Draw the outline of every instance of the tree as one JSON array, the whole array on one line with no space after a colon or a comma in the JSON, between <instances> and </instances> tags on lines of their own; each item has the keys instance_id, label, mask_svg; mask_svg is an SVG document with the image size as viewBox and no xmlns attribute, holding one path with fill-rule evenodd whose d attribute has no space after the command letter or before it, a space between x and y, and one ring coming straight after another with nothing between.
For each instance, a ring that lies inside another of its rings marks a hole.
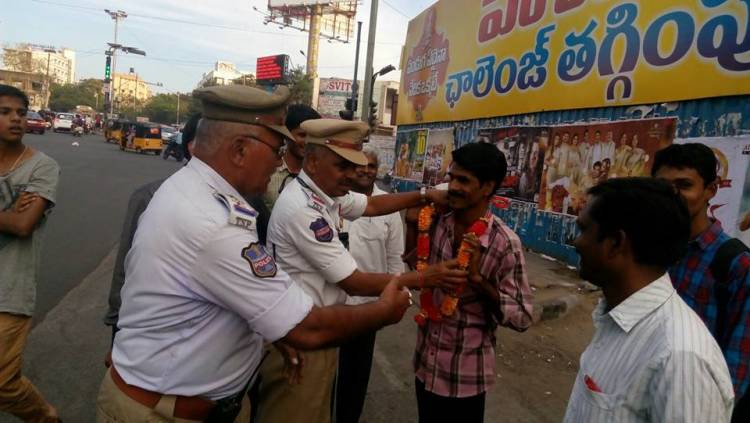
<instances>
[{"instance_id":1,"label":"tree","mask_svg":"<svg viewBox=\"0 0 750 423\"><path fill-rule=\"evenodd\" d=\"M177 94L159 94L151 98L144 108L137 115L148 117L150 121L166 124L172 124L176 122L177 114ZM184 122L192 115L203 110L199 100L195 99L190 95L180 94L180 121ZM122 111L128 116L134 111Z\"/></svg>"},{"instance_id":2,"label":"tree","mask_svg":"<svg viewBox=\"0 0 750 423\"><path fill-rule=\"evenodd\" d=\"M309 75L305 73L304 67L300 66L293 68L290 77L291 102L300 104L311 105L312 101L313 81Z\"/></svg>"},{"instance_id":3,"label":"tree","mask_svg":"<svg viewBox=\"0 0 750 423\"><path fill-rule=\"evenodd\" d=\"M99 112L103 111L102 81L97 79L87 79L74 84L60 84L52 83L49 105L51 110L60 111L71 111L80 105L90 106Z\"/></svg>"}]
</instances>

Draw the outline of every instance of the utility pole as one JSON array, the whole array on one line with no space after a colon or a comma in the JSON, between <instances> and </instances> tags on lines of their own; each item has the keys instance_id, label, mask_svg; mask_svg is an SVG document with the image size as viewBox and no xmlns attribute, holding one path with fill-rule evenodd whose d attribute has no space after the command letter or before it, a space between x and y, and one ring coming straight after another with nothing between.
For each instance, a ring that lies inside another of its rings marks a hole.
<instances>
[{"instance_id":1,"label":"utility pole","mask_svg":"<svg viewBox=\"0 0 750 423\"><path fill-rule=\"evenodd\" d=\"M181 93L177 92L177 103L176 122L179 127L180 119L180 94Z\"/></svg>"},{"instance_id":2,"label":"utility pole","mask_svg":"<svg viewBox=\"0 0 750 423\"><path fill-rule=\"evenodd\" d=\"M48 57L46 71L46 86L45 105L45 109L49 109L49 103L51 82L50 79L50 71L51 53L56 53L56 50L46 48L43 50L47 53Z\"/></svg>"},{"instance_id":3,"label":"utility pole","mask_svg":"<svg viewBox=\"0 0 750 423\"><path fill-rule=\"evenodd\" d=\"M355 59L354 70L353 82L352 87L352 95L351 97L352 101L353 113L356 113L358 106L358 96L359 92L358 75L358 70L360 51L360 40L361 36L362 22L358 20L357 25L357 34Z\"/></svg>"},{"instance_id":4,"label":"utility pole","mask_svg":"<svg viewBox=\"0 0 750 423\"><path fill-rule=\"evenodd\" d=\"M320 4L311 7L310 25L307 54L307 73L313 81L317 76L318 59L321 27L322 11L322 7Z\"/></svg>"},{"instance_id":5,"label":"utility pole","mask_svg":"<svg viewBox=\"0 0 750 423\"><path fill-rule=\"evenodd\" d=\"M116 78L116 53L117 49L112 49L112 62L111 67L112 83L110 87L110 109L109 111L110 115L114 113L115 92L114 87L114 81ZM123 19L127 17L127 13L121 10L113 11L108 10L110 9L105 9L105 13L106 13L115 21L114 34L114 44L118 44L118 28L120 19Z\"/></svg>"},{"instance_id":6,"label":"utility pole","mask_svg":"<svg viewBox=\"0 0 750 423\"><path fill-rule=\"evenodd\" d=\"M379 0L371 0L370 20L369 27L368 41L366 57L364 84L364 92L363 101L369 103L367 104L362 106L361 121L369 123L370 119L370 104L369 104L372 94L370 85L373 75L373 60L376 32L378 8L379 4Z\"/></svg>"}]
</instances>

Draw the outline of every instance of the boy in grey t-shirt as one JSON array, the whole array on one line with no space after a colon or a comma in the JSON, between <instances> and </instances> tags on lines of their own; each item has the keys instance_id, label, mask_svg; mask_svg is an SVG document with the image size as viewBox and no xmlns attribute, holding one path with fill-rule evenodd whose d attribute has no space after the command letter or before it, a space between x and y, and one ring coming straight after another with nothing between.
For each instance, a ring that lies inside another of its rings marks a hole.
<instances>
[{"instance_id":1,"label":"boy in grey t-shirt","mask_svg":"<svg viewBox=\"0 0 750 423\"><path fill-rule=\"evenodd\" d=\"M59 175L59 167L53 159L23 144L22 139L26 129L26 115L29 102L25 94L12 86L0 85L0 411L8 412L25 421L44 422L59 422L56 409L47 402L27 378L21 376L21 357L31 326L31 317L35 306L36 288L43 229L46 217L54 204Z\"/></svg>"}]
</instances>

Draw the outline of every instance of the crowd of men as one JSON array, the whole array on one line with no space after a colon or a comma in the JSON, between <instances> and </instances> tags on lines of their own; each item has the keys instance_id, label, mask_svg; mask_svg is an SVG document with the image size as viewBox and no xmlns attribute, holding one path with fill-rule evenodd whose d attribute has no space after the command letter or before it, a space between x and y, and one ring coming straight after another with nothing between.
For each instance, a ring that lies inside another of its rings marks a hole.
<instances>
[{"instance_id":1,"label":"crowd of men","mask_svg":"<svg viewBox=\"0 0 750 423\"><path fill-rule=\"evenodd\" d=\"M104 324L112 327L112 343L96 405L98 422L358 422L365 402L377 330L400 321L413 300L411 290L430 291L433 308L457 295L457 310L427 321L416 330L414 360L416 405L420 422L483 422L486 394L495 382L496 330L499 325L523 332L532 325L532 297L520 238L491 211L491 201L506 175L506 158L493 144L473 143L453 151L447 188L388 194L376 186L379 153L364 144L370 130L364 123L325 119L308 106L288 105L290 94L283 86L271 93L242 85L196 89L204 111L187 121L182 136L188 164L168 178L139 187L132 195L123 228ZM704 144L673 145L656 154L650 178L613 178L593 186L577 222L581 232L573 242L580 256L580 277L601 287L603 298L593 314L595 334L582 357L565 416L565 422L748 422L747 397L750 354L750 254L742 243L728 236L706 210L717 189L716 158ZM21 373L21 358L33 314L41 237L46 219L54 205L59 168L51 158L22 144L28 100L17 88L0 86L0 409L29 422L60 422L59 414ZM419 211L429 204L437 210L428 229L419 228ZM428 240L426 257L414 246ZM479 220L486 224L483 233L472 232ZM406 235L400 212L406 210ZM513 416L492 416L501 422Z\"/></svg>"}]
</instances>

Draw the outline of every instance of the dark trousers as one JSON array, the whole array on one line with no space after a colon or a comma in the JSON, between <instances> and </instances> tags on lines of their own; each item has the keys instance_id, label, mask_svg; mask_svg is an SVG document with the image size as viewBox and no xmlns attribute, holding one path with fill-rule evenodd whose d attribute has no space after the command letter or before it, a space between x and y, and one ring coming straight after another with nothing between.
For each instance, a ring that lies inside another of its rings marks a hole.
<instances>
[{"instance_id":1,"label":"dark trousers","mask_svg":"<svg viewBox=\"0 0 750 423\"><path fill-rule=\"evenodd\" d=\"M415 379L415 384L418 408L419 420L420 423L435 423L450 422L473 423L483 423L485 404L485 393L475 396L462 398L448 397L440 396L425 390L425 385L419 379Z\"/></svg>"},{"instance_id":2,"label":"dark trousers","mask_svg":"<svg viewBox=\"0 0 750 423\"><path fill-rule=\"evenodd\" d=\"M376 335L374 331L354 339L340 347L339 354L338 374L336 379L335 406L335 423L358 423L363 409L369 381Z\"/></svg>"}]
</instances>

